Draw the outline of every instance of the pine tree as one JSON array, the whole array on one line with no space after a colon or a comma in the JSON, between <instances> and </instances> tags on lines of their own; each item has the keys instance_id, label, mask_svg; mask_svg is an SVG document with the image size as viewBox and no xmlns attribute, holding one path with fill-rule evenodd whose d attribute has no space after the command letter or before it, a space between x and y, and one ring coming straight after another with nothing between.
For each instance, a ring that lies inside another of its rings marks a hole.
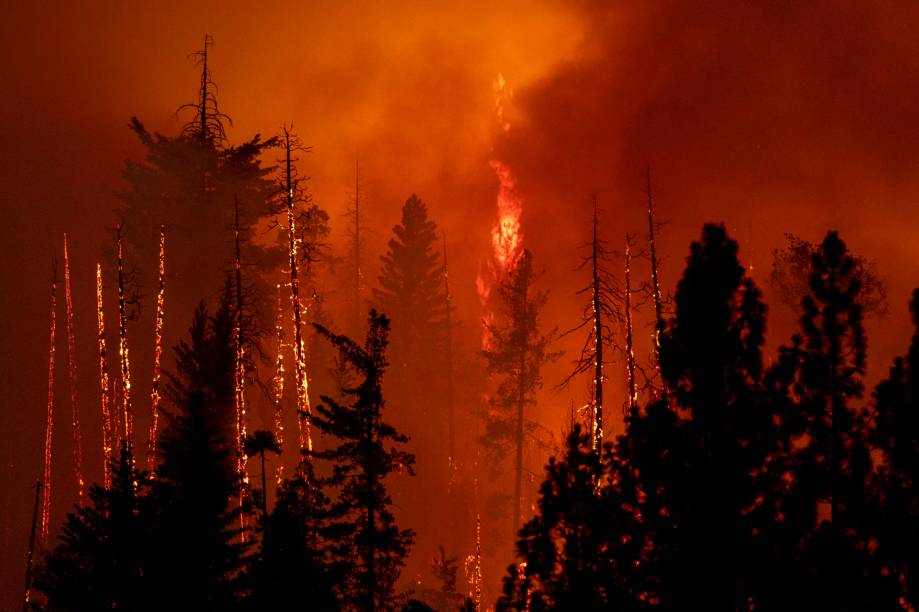
<instances>
[{"instance_id":1,"label":"pine tree","mask_svg":"<svg viewBox=\"0 0 919 612\"><path fill-rule=\"evenodd\" d=\"M905 601L914 608L919 604L919 288L913 291L910 305L915 331L906 356L895 359L888 378L879 384L875 391L874 427L870 434L873 447L881 451L883 459L878 469L874 485L880 499L882 520L875 525L878 541L874 566L880 569L886 568L895 584L888 586L895 596L901 594Z\"/></svg>"},{"instance_id":2,"label":"pine tree","mask_svg":"<svg viewBox=\"0 0 919 612\"><path fill-rule=\"evenodd\" d=\"M809 292L802 300L801 332L785 350L790 405L797 418L788 424L798 441L792 453L792 483L784 507L793 544L800 553L796 558L799 587L794 599L813 605L827 605L838 610L870 608L876 603L880 584L870 568L870 517L872 512L867 488L872 466L867 440L865 415L858 404L862 397L867 354L861 298L862 284L857 262L836 232L829 232L810 260Z\"/></svg>"},{"instance_id":3,"label":"pine tree","mask_svg":"<svg viewBox=\"0 0 919 612\"><path fill-rule=\"evenodd\" d=\"M766 309L755 286L737 259L737 243L729 238L722 225L705 225L701 241L694 242L675 298L676 316L670 320L661 338L660 361L667 399L653 403L642 413L633 412L629 420L628 442L623 448L632 469L636 470L643 497L641 507L642 527L651 543L651 555L643 570L657 579L655 598L670 609L732 609L745 607L749 595L745 579L753 574L755 551L762 546L760 534L774 519L773 512L764 504L764 494L772 484L770 473L763 469L776 447L772 411L762 400L762 351Z\"/></svg>"},{"instance_id":4,"label":"pine tree","mask_svg":"<svg viewBox=\"0 0 919 612\"><path fill-rule=\"evenodd\" d=\"M248 546L239 530L239 513L247 510L238 504L239 485L235 459L235 418L233 396L234 353L232 344L234 321L232 283L228 284L215 317L208 318L203 305L197 309L190 331L191 344L183 342L176 347L177 374L170 375L170 396L175 405L175 413L168 415L168 426L161 436L159 446L160 457L152 487L157 509L155 537L157 544L150 551L153 566L148 576L155 582L171 585L169 593L181 593L187 609L234 609L241 597L240 575L245 565Z\"/></svg>"},{"instance_id":5,"label":"pine tree","mask_svg":"<svg viewBox=\"0 0 919 612\"><path fill-rule=\"evenodd\" d=\"M437 231L435 223L429 219L426 204L414 194L404 204L400 223L393 227L394 237L389 241L387 254L380 257L383 265L379 278L380 287L372 292L379 311L389 313L393 325L391 359L398 386L416 388L429 380L439 362L436 349L440 344L445 303L442 266L436 247ZM421 393L430 393L430 389L422 389Z\"/></svg>"},{"instance_id":6,"label":"pine tree","mask_svg":"<svg viewBox=\"0 0 919 612\"><path fill-rule=\"evenodd\" d=\"M174 136L150 132L138 118L132 118L129 127L144 149L144 160L128 160L123 170L126 187L118 194L121 204L119 215L123 222L129 268L136 272L139 285L147 287L156 286L156 271L158 267L158 235L160 224L167 223L169 227L170 288L169 311L184 313L192 311L200 295L200 286L215 286L232 260L232 249L227 240L227 228L234 224L234 200L239 202L239 221L243 262L261 266L262 271L273 270L281 260L282 250L255 245L252 240L258 220L269 213L267 203L273 191L269 176L274 168L262 166L263 153L277 145L277 139L262 140L259 134L237 145L228 143L225 126L231 121L218 107L216 86L212 80L212 59L213 41L207 36L203 49L193 55L201 74L196 102L180 107L179 112L190 111L188 121L180 133ZM260 275L254 274L249 277L253 301L270 296ZM270 329L270 321L258 321L257 330ZM170 324L166 319L167 338L177 335ZM257 342L258 336L250 334L250 342Z\"/></svg>"},{"instance_id":7,"label":"pine tree","mask_svg":"<svg viewBox=\"0 0 919 612\"><path fill-rule=\"evenodd\" d=\"M526 408L535 403L535 394L542 384L542 366L557 358L557 354L549 352L548 348L555 334L555 329L545 336L540 332L539 315L547 300L547 294L531 289L534 278L531 253L525 249L511 271L498 287L502 323L490 325L488 331L492 339L490 348L483 352L489 374L499 377L499 384L482 441L494 465L499 465L513 448L515 460L513 474L514 488L512 526L515 537L521 521L523 457L526 434L531 428L526 418Z\"/></svg>"},{"instance_id":8,"label":"pine tree","mask_svg":"<svg viewBox=\"0 0 919 612\"><path fill-rule=\"evenodd\" d=\"M146 498L147 486L145 477L135 469L133 456L126 448L111 464L112 483L110 489L94 484L89 491L89 503L69 513L59 537L59 544L48 554L39 570L34 587L44 595L45 603L39 608L50 611L119 610L157 610L151 597L158 586L147 577L151 567L148 554L151 544L152 515Z\"/></svg>"},{"instance_id":9,"label":"pine tree","mask_svg":"<svg viewBox=\"0 0 919 612\"><path fill-rule=\"evenodd\" d=\"M568 436L563 458L550 457L538 501L538 514L523 527L516 549L520 564L510 566L504 582L504 593L498 603L497 610L633 610L641 607L638 594L640 554L643 544L637 524L637 491L610 444L603 451L593 449L593 437L576 425Z\"/></svg>"},{"instance_id":10,"label":"pine tree","mask_svg":"<svg viewBox=\"0 0 919 612\"><path fill-rule=\"evenodd\" d=\"M321 432L333 436L339 444L333 448L311 452L311 456L329 461L332 467L331 483L340 488L333 510L351 525L350 541L354 548L357 560L350 574L351 581L346 606L369 611L390 609L393 605L395 584L414 537L412 529L398 529L392 511L392 502L384 481L394 471L413 473L414 455L398 448L409 439L383 420L385 403L382 392L382 378L387 364L385 355L389 340L389 320L371 309L368 320L368 333L363 346L344 336L334 334L321 325L314 325L318 332L340 351L341 356L358 375L356 385L340 390L351 403L343 403L322 395L322 404L317 406L314 423Z\"/></svg>"},{"instance_id":11,"label":"pine tree","mask_svg":"<svg viewBox=\"0 0 919 612\"><path fill-rule=\"evenodd\" d=\"M285 480L279 490L274 508L263 524L263 536L261 553L253 565L249 578L252 591L251 606L253 610L277 610L289 608L295 601L314 609L333 611L341 608L346 569L349 550L340 543L342 526L336 524L331 500L327 497L308 460L303 459L291 479Z\"/></svg>"}]
</instances>

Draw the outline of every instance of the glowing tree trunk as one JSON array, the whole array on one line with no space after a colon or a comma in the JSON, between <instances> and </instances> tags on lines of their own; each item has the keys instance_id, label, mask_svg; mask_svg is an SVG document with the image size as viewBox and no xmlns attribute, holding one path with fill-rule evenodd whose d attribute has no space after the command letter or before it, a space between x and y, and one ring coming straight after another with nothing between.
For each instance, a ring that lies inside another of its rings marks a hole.
<instances>
[{"instance_id":1,"label":"glowing tree trunk","mask_svg":"<svg viewBox=\"0 0 919 612\"><path fill-rule=\"evenodd\" d=\"M30 609L30 605L32 585L32 579L36 534L36 529L38 520L42 487L42 482L37 480L30 534L23 601L22 611L26 612Z\"/></svg>"},{"instance_id":2,"label":"glowing tree trunk","mask_svg":"<svg viewBox=\"0 0 919 612\"><path fill-rule=\"evenodd\" d=\"M627 234L625 253L625 283L624 300L626 335L626 344L625 348L627 367L628 411L631 415L638 407L638 402L635 369L631 300L631 258L630 245L631 239Z\"/></svg>"},{"instance_id":3,"label":"glowing tree trunk","mask_svg":"<svg viewBox=\"0 0 919 612\"><path fill-rule=\"evenodd\" d=\"M133 415L131 403L131 382L130 363L127 338L127 321L124 266L123 259L123 247L121 233L121 225L118 225L116 237L117 245L117 268L119 315L119 349L121 381L120 391L121 397L122 440L122 444L129 450L133 450Z\"/></svg>"},{"instance_id":4,"label":"glowing tree trunk","mask_svg":"<svg viewBox=\"0 0 919 612\"><path fill-rule=\"evenodd\" d=\"M74 320L71 287L71 283L67 234L64 233L64 271L67 331L69 388L70 394L73 438L73 451L74 473L77 486L78 504L82 505L84 489L84 480L82 470L82 444L78 401L77 374L74 333Z\"/></svg>"},{"instance_id":5,"label":"glowing tree trunk","mask_svg":"<svg viewBox=\"0 0 919 612\"><path fill-rule=\"evenodd\" d=\"M103 483L106 489L110 488L111 482L110 464L113 458L113 450L115 446L115 433L116 427L113 417L113 404L110 397L110 385L108 371L102 288L102 273L101 264L97 263L96 270L96 293L98 341L99 376L101 396L101 404L103 443Z\"/></svg>"},{"instance_id":6,"label":"glowing tree trunk","mask_svg":"<svg viewBox=\"0 0 919 612\"><path fill-rule=\"evenodd\" d=\"M655 227L653 215L653 200L651 184L651 174L649 169L647 175L647 197L648 207L647 211L649 234L648 232L649 251L651 266L652 295L655 311L655 324L653 338L653 355L655 366L659 370L660 335L663 330L662 300L659 279L659 273L654 233Z\"/></svg>"},{"instance_id":7,"label":"glowing tree trunk","mask_svg":"<svg viewBox=\"0 0 919 612\"><path fill-rule=\"evenodd\" d=\"M604 329L602 320L603 312L601 297L601 281L599 260L600 256L600 247L598 231L598 219L597 200L594 196L593 232L591 256L592 266L592 313L593 317L594 369L593 385L594 389L592 429L594 448L599 450L602 445L603 435L603 355Z\"/></svg>"},{"instance_id":8,"label":"glowing tree trunk","mask_svg":"<svg viewBox=\"0 0 919 612\"><path fill-rule=\"evenodd\" d=\"M156 461L158 438L159 408L161 399L159 386L161 376L162 332L164 320L165 276L165 225L160 225L159 246L158 287L154 327L154 356L151 399L151 421L149 433L148 456L148 470L153 473Z\"/></svg>"},{"instance_id":9,"label":"glowing tree trunk","mask_svg":"<svg viewBox=\"0 0 919 612\"><path fill-rule=\"evenodd\" d=\"M44 492L42 499L40 541L45 544L49 531L52 496L52 451L53 429L54 385L55 361L56 317L56 266L52 275L51 292L50 328L50 340L48 374L47 406L44 445L44 465L43 474Z\"/></svg>"},{"instance_id":10,"label":"glowing tree trunk","mask_svg":"<svg viewBox=\"0 0 919 612\"><path fill-rule=\"evenodd\" d=\"M247 458L244 443L246 436L245 360L245 350L243 332L244 325L243 296L240 249L239 216L238 200L234 199L235 211L234 237L235 245L235 288L236 292L235 333L235 351L234 390L236 414L236 443L237 471L239 478L239 505L241 509L244 504L245 490L248 485ZM246 526L246 513L240 512L240 525L244 530ZM242 538L245 539L245 531Z\"/></svg>"},{"instance_id":11,"label":"glowing tree trunk","mask_svg":"<svg viewBox=\"0 0 919 612\"><path fill-rule=\"evenodd\" d=\"M279 448L283 448L284 438L283 415L282 407L284 386L284 361L283 357L284 341L284 318L281 283L277 283L277 311L275 328L276 332L276 351L275 374L273 379L274 427L274 434ZM278 485L282 484L283 474L283 463L279 457L276 473L276 477Z\"/></svg>"},{"instance_id":12,"label":"glowing tree trunk","mask_svg":"<svg viewBox=\"0 0 919 612\"><path fill-rule=\"evenodd\" d=\"M311 425L311 411L308 393L308 379L306 369L305 349L302 330L303 318L299 279L295 209L295 191L297 187L292 154L299 146L290 131L285 129L284 134L285 140L284 179L286 190L286 205L288 222L290 283L294 325L294 343L298 433L301 450L312 450Z\"/></svg>"}]
</instances>

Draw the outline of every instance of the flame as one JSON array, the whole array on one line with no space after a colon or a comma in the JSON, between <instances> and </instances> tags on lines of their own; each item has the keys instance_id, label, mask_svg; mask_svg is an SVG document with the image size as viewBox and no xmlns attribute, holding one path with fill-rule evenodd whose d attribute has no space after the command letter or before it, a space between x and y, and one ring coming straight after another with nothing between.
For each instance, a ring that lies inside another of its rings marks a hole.
<instances>
[{"instance_id":1,"label":"flame","mask_svg":"<svg viewBox=\"0 0 919 612\"><path fill-rule=\"evenodd\" d=\"M521 252L523 236L521 230L520 221L523 205L523 200L516 188L516 180L510 167L502 161L496 159L489 162L499 181L499 189L497 197L497 210L498 216L497 223L492 230L493 257L498 269L499 273L504 274L514 268Z\"/></svg>"},{"instance_id":2,"label":"flame","mask_svg":"<svg viewBox=\"0 0 919 612\"><path fill-rule=\"evenodd\" d=\"M151 397L151 422L149 434L148 453L148 470L153 473L156 458L158 438L158 422L160 399L159 384L161 376L162 334L165 313L164 308L165 284L165 225L161 225L160 229L159 244L158 289L157 295L154 328L154 358Z\"/></svg>"},{"instance_id":3,"label":"flame","mask_svg":"<svg viewBox=\"0 0 919 612\"><path fill-rule=\"evenodd\" d=\"M300 448L312 451L311 422L311 410L308 393L308 382L305 349L302 332L302 309L297 261L297 243L293 202L293 192L288 192L287 206L289 245L290 282L294 324L295 375L297 395L297 418Z\"/></svg>"},{"instance_id":4,"label":"flame","mask_svg":"<svg viewBox=\"0 0 919 612\"><path fill-rule=\"evenodd\" d=\"M106 489L110 488L111 482L110 464L113 458L114 436L115 427L112 421L112 414L109 393L110 386L108 372L102 289L102 275L101 264L97 262L96 271L96 293L99 365L103 435L103 483Z\"/></svg>"},{"instance_id":5,"label":"flame","mask_svg":"<svg viewBox=\"0 0 919 612\"><path fill-rule=\"evenodd\" d=\"M123 432L123 442L129 450L133 448L133 417L131 405L131 384L130 363L127 339L127 321L124 272L123 263L123 247L121 235L121 225L117 229L117 260L119 315L119 350L121 378L121 412Z\"/></svg>"},{"instance_id":6,"label":"flame","mask_svg":"<svg viewBox=\"0 0 919 612\"><path fill-rule=\"evenodd\" d=\"M55 351L56 321L56 274L52 277L51 290L50 333L50 340L48 374L48 388L46 422L44 445L44 460L43 483L44 490L42 498L41 525L41 541L45 543L49 531L51 507L52 461L53 417L54 389Z\"/></svg>"},{"instance_id":7,"label":"flame","mask_svg":"<svg viewBox=\"0 0 919 612\"><path fill-rule=\"evenodd\" d=\"M82 505L84 489L84 480L82 470L82 445L79 409L77 399L77 376L74 333L74 320L70 277L69 254L67 235L64 232L64 271L67 324L68 365L70 397L71 403L73 439L74 443L73 450L74 472L77 485L78 504Z\"/></svg>"},{"instance_id":8,"label":"flame","mask_svg":"<svg viewBox=\"0 0 919 612\"><path fill-rule=\"evenodd\" d=\"M492 287L514 269L522 252L523 238L521 223L524 200L517 190L517 182L513 170L506 162L496 158L490 160L489 164L495 174L499 184L496 199L497 219L491 231L492 254L487 266L479 272L476 281L477 292L483 309L483 327L482 346L485 351L489 349L491 341L489 328L493 322L493 309L490 303ZM499 74L494 85L496 113L500 129L506 133L510 131L510 124L506 118L506 103L511 98L511 93L503 76Z\"/></svg>"},{"instance_id":9,"label":"flame","mask_svg":"<svg viewBox=\"0 0 919 612\"><path fill-rule=\"evenodd\" d=\"M274 415L275 437L279 447L283 448L284 433L282 405L284 386L284 367L283 352L284 344L283 305L281 284L277 283L277 303L276 328L277 350L275 375L273 379L274 393ZM278 485L282 484L283 474L283 463L279 460L276 475Z\"/></svg>"}]
</instances>

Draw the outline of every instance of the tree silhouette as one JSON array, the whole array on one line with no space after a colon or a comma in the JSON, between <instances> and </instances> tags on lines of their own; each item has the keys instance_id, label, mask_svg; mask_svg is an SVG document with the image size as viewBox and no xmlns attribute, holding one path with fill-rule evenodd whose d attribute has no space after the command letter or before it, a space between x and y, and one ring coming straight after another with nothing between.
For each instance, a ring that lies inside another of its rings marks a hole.
<instances>
[{"instance_id":1,"label":"tree silhouette","mask_svg":"<svg viewBox=\"0 0 919 612\"><path fill-rule=\"evenodd\" d=\"M327 497L308 460L304 458L291 478L285 480L279 490L274 508L263 524L263 539L259 558L255 560L249 578L252 589L252 610L286 609L295 602L319 610L341 610L350 551L343 542L343 526L335 522L336 517L331 500Z\"/></svg>"},{"instance_id":2,"label":"tree silhouette","mask_svg":"<svg viewBox=\"0 0 919 612\"><path fill-rule=\"evenodd\" d=\"M400 223L393 227L394 237L389 241L387 253L381 257L382 267L379 278L380 288L373 290L373 297L380 311L388 313L393 325L391 359L397 384L403 389L409 385L413 388L428 386L439 360L436 348L441 344L445 303L442 264L436 247L437 235L436 225L428 219L427 206L414 193L403 205ZM431 389L426 388L421 391L430 395ZM410 395L418 398L417 390Z\"/></svg>"},{"instance_id":3,"label":"tree silhouette","mask_svg":"<svg viewBox=\"0 0 919 612\"><path fill-rule=\"evenodd\" d=\"M525 417L525 408L535 403L534 394L542 385L541 369L547 363L556 359L558 355L547 350L555 334L554 328L548 335L542 335L539 323L539 314L547 299L546 293L532 290L534 276L531 253L525 249L507 277L497 286L503 323L488 325L488 331L492 339L490 347L483 352L489 374L499 377L498 389L486 422L486 431L482 439L494 464L498 464L513 448L515 459L513 477L514 484L512 525L515 536L521 522L523 454L526 433L530 428Z\"/></svg>"},{"instance_id":4,"label":"tree silhouette","mask_svg":"<svg viewBox=\"0 0 919 612\"><path fill-rule=\"evenodd\" d=\"M151 563L148 552L153 541L151 537L151 510L145 497L147 486L144 476L135 469L133 455L124 447L111 465L112 483L109 489L94 484L89 490L89 503L69 513L59 536L59 543L46 557L37 574L34 587L44 595L45 602L35 608L53 611L71 611L116 609L135 610L157 610L151 598L156 586L148 577Z\"/></svg>"},{"instance_id":5,"label":"tree silhouette","mask_svg":"<svg viewBox=\"0 0 919 612\"><path fill-rule=\"evenodd\" d=\"M317 406L314 423L320 431L336 438L338 445L330 449L312 451L311 456L331 462L332 472L330 483L340 488L332 509L351 525L350 540L358 557L349 576L351 582L346 605L362 610L388 609L393 606L395 584L414 537L412 529L398 529L391 509L392 500L383 481L395 470L413 473L414 455L395 446L405 444L409 439L382 419L385 402L382 392L382 378L387 364L385 354L389 339L389 320L371 309L368 319L368 333L363 346L344 336L337 335L317 323L314 328L336 348L359 378L355 385L340 390L349 403L343 403L322 395L322 404Z\"/></svg>"},{"instance_id":6,"label":"tree silhouette","mask_svg":"<svg viewBox=\"0 0 919 612\"><path fill-rule=\"evenodd\" d=\"M744 580L749 575L762 530L774 518L763 497L772 480L762 469L776 445L771 408L759 401L762 375L761 351L766 314L757 289L737 259L737 243L730 239L722 225L705 225L701 240L694 243L675 297L676 313L661 336L660 361L667 394L641 413L633 411L629 420L628 443L622 447L632 470L636 470L642 495L642 527L652 545L644 572L655 577L657 584L654 598L670 609L731 609L743 607L748 597Z\"/></svg>"},{"instance_id":7,"label":"tree silhouette","mask_svg":"<svg viewBox=\"0 0 919 612\"><path fill-rule=\"evenodd\" d=\"M874 428L871 433L871 443L884 454L875 479L875 485L883 506L883 520L877 522L878 544L875 567L888 569L897 586L893 591L895 595L901 594L907 603L914 608L919 604L919 508L919 289L913 291L910 307L915 331L906 355L895 359L888 378L879 384L875 391Z\"/></svg>"},{"instance_id":8,"label":"tree silhouette","mask_svg":"<svg viewBox=\"0 0 919 612\"><path fill-rule=\"evenodd\" d=\"M577 423L568 436L562 459L550 458L538 500L538 514L522 528L516 549L521 565L511 565L504 581L504 593L498 603L497 610L632 610L640 607L637 591L640 554L644 544L637 528L637 491L610 444L603 451L594 450L592 436Z\"/></svg>"},{"instance_id":9,"label":"tree silhouette","mask_svg":"<svg viewBox=\"0 0 919 612\"><path fill-rule=\"evenodd\" d=\"M792 545L801 553L795 556L798 586L791 597L812 605L828 605L835 609L862 609L874 606L881 596L883 578L871 570L870 553L871 546L870 518L872 511L868 488L872 463L868 448L866 416L857 404L862 398L867 349L861 300L862 286L858 264L836 232L829 232L816 252L812 254L809 271L809 292L802 300L801 332L784 351L784 366L791 409L797 418L788 422L797 441L791 453L791 483L782 513L787 517Z\"/></svg>"},{"instance_id":10,"label":"tree silhouette","mask_svg":"<svg viewBox=\"0 0 919 612\"><path fill-rule=\"evenodd\" d=\"M244 441L244 450L246 455L250 457L257 455L259 456L261 465L261 504L263 520L267 520L267 491L266 476L265 453L269 452L279 455L282 450L273 433L265 430L259 430L250 435L247 435Z\"/></svg>"}]
</instances>

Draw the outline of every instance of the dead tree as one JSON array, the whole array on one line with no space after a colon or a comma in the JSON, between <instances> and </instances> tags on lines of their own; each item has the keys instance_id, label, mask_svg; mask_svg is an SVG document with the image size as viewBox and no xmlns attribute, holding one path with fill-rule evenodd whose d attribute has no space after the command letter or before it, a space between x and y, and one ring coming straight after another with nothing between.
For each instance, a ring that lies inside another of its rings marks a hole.
<instances>
[{"instance_id":1,"label":"dead tree","mask_svg":"<svg viewBox=\"0 0 919 612\"><path fill-rule=\"evenodd\" d=\"M610 322L621 319L620 305L623 293L614 277L607 269L612 257L599 233L599 211L597 197L593 198L592 240L589 246L589 254L585 256L576 271L590 266L591 282L576 293L590 296L589 302L585 305L581 322L575 327L567 331L564 335L572 334L588 329L579 357L574 362L574 369L558 386L566 386L579 375L591 372L592 398L589 406L590 430L595 448L600 448L603 440L604 422L603 408L604 404L603 389L605 378L604 369L615 345L613 331Z\"/></svg>"},{"instance_id":2,"label":"dead tree","mask_svg":"<svg viewBox=\"0 0 919 612\"><path fill-rule=\"evenodd\" d=\"M648 233L648 245L651 268L651 293L655 311L653 339L653 361L655 369L659 372L659 360L660 336L664 329L663 310L663 304L660 286L658 261L655 240L655 234L654 207L650 167L647 172L647 187L646 191L647 199Z\"/></svg>"}]
</instances>

